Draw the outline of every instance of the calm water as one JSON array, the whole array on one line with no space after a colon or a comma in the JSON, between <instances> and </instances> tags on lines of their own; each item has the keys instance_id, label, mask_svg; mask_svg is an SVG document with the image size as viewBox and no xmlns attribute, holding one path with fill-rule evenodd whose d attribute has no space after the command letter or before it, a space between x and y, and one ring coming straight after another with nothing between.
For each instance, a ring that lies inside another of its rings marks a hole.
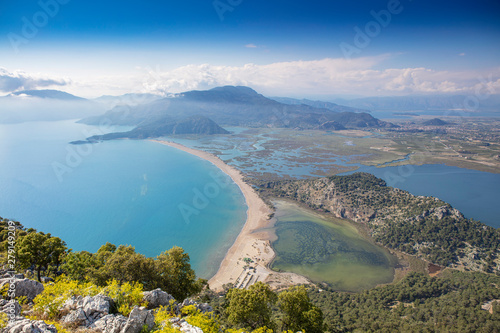
<instances>
[{"instance_id":1,"label":"calm water","mask_svg":"<svg viewBox=\"0 0 500 333\"><path fill-rule=\"evenodd\" d=\"M272 268L296 273L307 277L316 282L326 282L337 290L355 292L373 287L379 284L392 282L396 260L384 249L371 243L362 237L354 226L344 220L332 219L324 219L318 215L285 201L275 201L276 211L276 234L278 239L272 243L277 255Z\"/></svg>"},{"instance_id":2,"label":"calm water","mask_svg":"<svg viewBox=\"0 0 500 333\"><path fill-rule=\"evenodd\" d=\"M406 190L415 195L433 196L451 204L469 218L473 218L496 228L500 228L500 174L496 174L437 164L416 166L410 165L404 166L379 168L375 167L361 166L357 171L369 172L386 181L388 185Z\"/></svg>"},{"instance_id":3,"label":"calm water","mask_svg":"<svg viewBox=\"0 0 500 333\"><path fill-rule=\"evenodd\" d=\"M183 247L190 255L192 264L199 276L209 278L215 273L226 251L234 241L246 219L246 206L240 190L229 178L209 162L181 151L154 142L126 140L104 142L97 145L69 146L68 141L84 139L94 127L78 124L71 121L55 122L36 122L11 125L0 125L0 216L18 220L25 225L60 237L74 250L96 251L105 242L134 245L137 251L148 256L154 256L176 245Z\"/></svg>"},{"instance_id":4,"label":"calm water","mask_svg":"<svg viewBox=\"0 0 500 333\"><path fill-rule=\"evenodd\" d=\"M448 166L441 164L415 166L387 167L381 168L365 166L353 162L349 159L357 156L348 156L337 159L335 164L345 166L359 166L358 171L369 172L387 181L388 185L406 190L415 195L435 196L449 203L460 211L468 218L473 218L496 228L500 228L500 174L491 173ZM267 172L285 176L301 178L314 176L315 166L308 163L291 163L288 157L292 156L301 157L300 149L296 151L274 151L264 160L257 157L253 158L251 154L256 149L247 142L235 140L231 137L225 136L214 136L209 139L194 140L174 138L170 139L191 147L215 147L211 151L217 154L224 160L245 172ZM239 161L236 157L247 154L255 163L246 163ZM232 132L241 131L241 128L229 128ZM262 146L261 139L256 147Z\"/></svg>"}]
</instances>

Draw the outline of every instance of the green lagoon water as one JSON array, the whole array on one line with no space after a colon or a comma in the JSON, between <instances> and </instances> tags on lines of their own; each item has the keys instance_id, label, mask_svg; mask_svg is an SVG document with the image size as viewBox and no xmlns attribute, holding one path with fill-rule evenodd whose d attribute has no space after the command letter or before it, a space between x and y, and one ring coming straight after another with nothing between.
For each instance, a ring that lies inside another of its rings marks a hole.
<instances>
[{"instance_id":1,"label":"green lagoon water","mask_svg":"<svg viewBox=\"0 0 500 333\"><path fill-rule=\"evenodd\" d=\"M354 292L370 288L379 284L392 282L396 260L384 249L371 243L361 236L358 231L353 225L346 221L331 219L326 220L316 214L285 201L276 201L276 231L277 239L272 245L276 252L276 257L272 265L273 269L292 272L305 276L316 282L326 282L336 290Z\"/></svg>"},{"instance_id":2,"label":"green lagoon water","mask_svg":"<svg viewBox=\"0 0 500 333\"><path fill-rule=\"evenodd\" d=\"M106 242L134 245L137 251L147 256L154 256L176 245L183 247L190 255L192 265L200 277L208 278L215 274L226 251L231 246L245 221L247 208L242 193L230 178L212 164L197 157L170 147L149 141L123 140L105 142L95 145L68 145L70 141L83 139L95 130L116 131L120 128L101 129L69 121L52 122L31 122L19 124L0 125L0 216L21 221L26 226L50 233L65 240L71 249L95 251Z\"/></svg>"}]
</instances>

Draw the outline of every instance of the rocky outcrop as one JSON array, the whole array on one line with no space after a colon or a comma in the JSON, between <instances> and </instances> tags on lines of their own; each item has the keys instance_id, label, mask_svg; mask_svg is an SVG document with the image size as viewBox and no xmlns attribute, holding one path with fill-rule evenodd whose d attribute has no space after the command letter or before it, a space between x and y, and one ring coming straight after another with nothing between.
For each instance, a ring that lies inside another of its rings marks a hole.
<instances>
[{"instance_id":1,"label":"rocky outcrop","mask_svg":"<svg viewBox=\"0 0 500 333\"><path fill-rule=\"evenodd\" d=\"M158 288L158 289L153 290L144 292L143 300L148 303L148 309L151 309L156 308L162 306L166 306L170 305L170 301L175 299L171 295L165 292Z\"/></svg>"},{"instance_id":2,"label":"rocky outcrop","mask_svg":"<svg viewBox=\"0 0 500 333\"><path fill-rule=\"evenodd\" d=\"M139 333L145 328L151 330L155 325L154 310L162 306L173 306L172 311L180 316L182 307L192 305L202 312L211 312L212 308L207 303L199 304L191 300L185 300L182 304L178 304L171 295L159 289L144 292L143 300L147 302L150 308L135 306L127 317L120 314L110 314L111 309L115 306L114 301L108 296L101 294L94 296L74 296L66 300L59 308L59 315L64 315L60 320L62 325L87 332L98 333ZM32 309L22 313L21 308L17 300L11 301L0 299L0 311L9 315L10 323L0 332L11 333L57 333L56 326L46 324L42 321L33 321L21 316L28 314ZM32 297L40 291L38 282L25 279L17 279L23 296L29 295ZM191 325L181 318L172 318L171 325L183 332L203 333L201 329Z\"/></svg>"},{"instance_id":3,"label":"rocky outcrop","mask_svg":"<svg viewBox=\"0 0 500 333\"><path fill-rule=\"evenodd\" d=\"M79 308L70 312L69 314L62 318L62 322L68 324L72 324L76 326L87 326L89 325L91 321L87 316L83 309Z\"/></svg>"},{"instance_id":4,"label":"rocky outcrop","mask_svg":"<svg viewBox=\"0 0 500 333\"><path fill-rule=\"evenodd\" d=\"M122 315L114 315L110 314L110 315L105 316L93 323L89 328L98 332L107 333L118 333L122 332L123 328L124 328L127 322L127 318Z\"/></svg>"},{"instance_id":5,"label":"rocky outcrop","mask_svg":"<svg viewBox=\"0 0 500 333\"><path fill-rule=\"evenodd\" d=\"M28 301L33 301L34 298L44 290L43 284L37 281L32 280L23 278L24 279L20 279L14 278L15 279L8 278L0 279L0 290L6 284L14 283L14 287L9 288L13 291L16 298L23 296L27 297Z\"/></svg>"},{"instance_id":6,"label":"rocky outcrop","mask_svg":"<svg viewBox=\"0 0 500 333\"><path fill-rule=\"evenodd\" d=\"M1 300L0 301L0 312L2 312L8 315L9 316L19 316L21 311L21 307L18 301L16 300L8 301L4 299L3 299Z\"/></svg>"},{"instance_id":7,"label":"rocky outcrop","mask_svg":"<svg viewBox=\"0 0 500 333\"><path fill-rule=\"evenodd\" d=\"M105 316L93 323L89 328L98 332L107 333L120 333L125 326L126 322L127 322L127 318L121 315L114 315L110 314L110 315Z\"/></svg>"},{"instance_id":8,"label":"rocky outcrop","mask_svg":"<svg viewBox=\"0 0 500 333\"><path fill-rule=\"evenodd\" d=\"M100 294L93 297L88 296L84 297L81 296L69 298L63 305L61 311L64 312L68 312L68 314L62 318L63 323L72 324L78 326L83 326L87 327L93 324L93 323L109 314L112 301L110 297Z\"/></svg>"},{"instance_id":9,"label":"rocky outcrop","mask_svg":"<svg viewBox=\"0 0 500 333\"><path fill-rule=\"evenodd\" d=\"M200 312L205 313L209 312L213 312L213 308L207 303L198 303L190 299L185 299L181 305L181 308L185 306L194 305Z\"/></svg>"},{"instance_id":10,"label":"rocky outcrop","mask_svg":"<svg viewBox=\"0 0 500 333\"><path fill-rule=\"evenodd\" d=\"M124 327L120 333L140 333L144 326L145 326L150 330L154 327L154 318L150 310L148 310L144 307L138 307L136 306L131 312L127 321Z\"/></svg>"},{"instance_id":11,"label":"rocky outcrop","mask_svg":"<svg viewBox=\"0 0 500 333\"><path fill-rule=\"evenodd\" d=\"M7 325L8 326L1 331L4 333L57 333L57 330L54 325L49 325L40 320L34 321L24 318L19 320L11 322Z\"/></svg>"},{"instance_id":12,"label":"rocky outcrop","mask_svg":"<svg viewBox=\"0 0 500 333\"><path fill-rule=\"evenodd\" d=\"M183 319L176 317L170 319L170 323L172 324L172 327L177 328L182 332L191 333L203 333L203 330L202 330L198 327L192 325L188 323Z\"/></svg>"},{"instance_id":13,"label":"rocky outcrop","mask_svg":"<svg viewBox=\"0 0 500 333\"><path fill-rule=\"evenodd\" d=\"M440 220L447 216L450 216L456 218L464 218L463 214L456 209L448 206L440 206L442 207L433 208L426 210L421 214L415 217L416 220L423 220L427 217L434 217L438 220Z\"/></svg>"}]
</instances>

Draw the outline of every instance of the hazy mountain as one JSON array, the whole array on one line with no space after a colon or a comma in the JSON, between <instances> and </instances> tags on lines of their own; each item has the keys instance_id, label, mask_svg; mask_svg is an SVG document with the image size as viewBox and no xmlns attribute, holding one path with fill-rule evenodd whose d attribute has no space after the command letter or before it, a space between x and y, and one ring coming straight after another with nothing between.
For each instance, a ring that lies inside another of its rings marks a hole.
<instances>
[{"instance_id":1,"label":"hazy mountain","mask_svg":"<svg viewBox=\"0 0 500 333\"><path fill-rule=\"evenodd\" d=\"M211 119L221 126L272 127L306 129L313 129L320 128L323 124L335 121L337 126L343 126L347 128L384 127L393 127L394 125L379 120L366 113L344 112L337 112L326 108L322 108L301 104L286 104L267 98L248 87L225 86L203 91L191 91L178 94L174 97L160 99L147 104L135 106L118 106L107 112L103 116L84 119L80 122L91 124L97 124L103 121L118 125L139 125L145 121L152 122L160 120L165 117L172 117L176 120L191 116L202 115Z\"/></svg>"},{"instance_id":2,"label":"hazy mountain","mask_svg":"<svg viewBox=\"0 0 500 333\"><path fill-rule=\"evenodd\" d=\"M329 121L322 124L317 128L320 130L324 130L328 131L335 130L342 130L346 129L346 127L336 121Z\"/></svg>"},{"instance_id":3,"label":"hazy mountain","mask_svg":"<svg viewBox=\"0 0 500 333\"><path fill-rule=\"evenodd\" d=\"M110 109L118 105L129 105L134 106L136 105L149 103L162 98L162 96L153 94L141 93L129 93L121 95L118 96L104 95L94 99L93 100L99 103L105 105L109 109Z\"/></svg>"},{"instance_id":4,"label":"hazy mountain","mask_svg":"<svg viewBox=\"0 0 500 333\"><path fill-rule=\"evenodd\" d=\"M330 102L322 101L315 100L315 101L307 99L297 99L285 97L270 97L274 100L284 104L297 105L307 105L318 108L323 108L338 112L370 112L369 110L350 107Z\"/></svg>"},{"instance_id":5,"label":"hazy mountain","mask_svg":"<svg viewBox=\"0 0 500 333\"><path fill-rule=\"evenodd\" d=\"M168 117L152 122L145 122L130 131L126 132L111 133L103 135L99 135L87 138L87 141L76 141L71 143L75 144L92 143L97 141L127 138L132 139L140 139L155 138L169 135L192 134L208 135L217 134L228 134L230 133L211 120L203 116L193 116L177 121L169 117Z\"/></svg>"},{"instance_id":6,"label":"hazy mountain","mask_svg":"<svg viewBox=\"0 0 500 333\"><path fill-rule=\"evenodd\" d=\"M423 122L423 125L428 126L444 126L449 124L449 123L438 118L432 118L434 119L427 120Z\"/></svg>"},{"instance_id":7,"label":"hazy mountain","mask_svg":"<svg viewBox=\"0 0 500 333\"><path fill-rule=\"evenodd\" d=\"M424 110L442 110L465 109L470 103L473 107L477 105L471 101L479 101L477 106L478 110L487 111L500 111L500 95L492 95L479 99L473 95L469 96L463 95L422 95L420 96L406 96L372 97L348 100L342 99L335 99L334 101L343 105L375 111L387 110L388 111L401 111Z\"/></svg>"},{"instance_id":8,"label":"hazy mountain","mask_svg":"<svg viewBox=\"0 0 500 333\"><path fill-rule=\"evenodd\" d=\"M74 101L77 100L81 101L86 99L61 91L55 90L22 90L24 91L20 91L11 93L11 95L19 96L26 95L26 96L42 98L62 100L70 100Z\"/></svg>"},{"instance_id":9,"label":"hazy mountain","mask_svg":"<svg viewBox=\"0 0 500 333\"><path fill-rule=\"evenodd\" d=\"M19 123L29 121L54 121L76 119L102 114L107 109L103 106L95 102L57 90L26 90L13 93L6 96L0 97L0 123Z\"/></svg>"}]
</instances>

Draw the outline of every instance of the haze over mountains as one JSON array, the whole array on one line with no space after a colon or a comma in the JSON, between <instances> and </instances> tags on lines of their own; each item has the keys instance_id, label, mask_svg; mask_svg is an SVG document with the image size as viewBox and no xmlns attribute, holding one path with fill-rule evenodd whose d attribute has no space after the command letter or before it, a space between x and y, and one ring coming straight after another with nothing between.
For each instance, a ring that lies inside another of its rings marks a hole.
<instances>
[{"instance_id":1,"label":"haze over mountains","mask_svg":"<svg viewBox=\"0 0 500 333\"><path fill-rule=\"evenodd\" d=\"M87 124L95 125L105 122L115 125L138 126L133 130L126 133L116 133L90 138L91 141L126 137L131 138L138 138L155 137L172 134L218 134L223 133L222 126L273 127L279 128L336 130L350 128L375 128L392 127L396 125L376 119L367 113L355 112L360 110L342 106L338 106L338 111L301 104L293 105L281 103L275 100L267 98L250 88L241 86L225 86L203 91L190 91L137 106L123 105L117 106L101 116L85 118L81 122Z\"/></svg>"},{"instance_id":2,"label":"haze over mountains","mask_svg":"<svg viewBox=\"0 0 500 333\"><path fill-rule=\"evenodd\" d=\"M81 101L86 99L61 91L57 90L52 90L46 89L48 90L26 90L14 92L7 96L18 96L35 97L47 99L68 100L77 100Z\"/></svg>"},{"instance_id":3,"label":"haze over mountains","mask_svg":"<svg viewBox=\"0 0 500 333\"><path fill-rule=\"evenodd\" d=\"M349 100L336 100L338 103L281 97L268 98L247 87L224 86L204 91L190 91L178 94L171 94L166 97L153 94L132 93L119 96L103 96L93 99L87 99L57 90L27 90L14 92L6 96L0 97L0 123L17 123L27 121L42 121L65 120L83 118L82 122L88 124L97 124L105 119L115 125L126 125L130 126L147 125L158 121L163 124L172 124L193 116L203 116L221 126L275 127L282 128L336 130L348 128L375 128L394 127L391 123L381 121L368 113L372 111L447 110L461 109L470 96L450 95L380 97L372 97ZM478 110L494 113L500 111L500 95L491 95L482 99L478 105ZM199 124L198 128L204 128L203 135L211 127L216 134L221 131L203 120L205 125ZM157 133L158 128L152 130Z\"/></svg>"},{"instance_id":4,"label":"haze over mountains","mask_svg":"<svg viewBox=\"0 0 500 333\"><path fill-rule=\"evenodd\" d=\"M500 112L500 95L496 94L489 94L481 90L481 94L463 95L431 95L409 96L396 96L374 97L359 98L350 100L344 99L334 99L335 102L346 106L374 111L379 111L383 110L390 111L436 110L446 110L467 109L470 111Z\"/></svg>"},{"instance_id":5,"label":"haze over mountains","mask_svg":"<svg viewBox=\"0 0 500 333\"><path fill-rule=\"evenodd\" d=\"M61 91L55 90L24 90L11 93L5 96L0 97L0 124L19 123L30 121L54 121L76 119L100 114L106 110L106 107L99 103Z\"/></svg>"}]
</instances>

